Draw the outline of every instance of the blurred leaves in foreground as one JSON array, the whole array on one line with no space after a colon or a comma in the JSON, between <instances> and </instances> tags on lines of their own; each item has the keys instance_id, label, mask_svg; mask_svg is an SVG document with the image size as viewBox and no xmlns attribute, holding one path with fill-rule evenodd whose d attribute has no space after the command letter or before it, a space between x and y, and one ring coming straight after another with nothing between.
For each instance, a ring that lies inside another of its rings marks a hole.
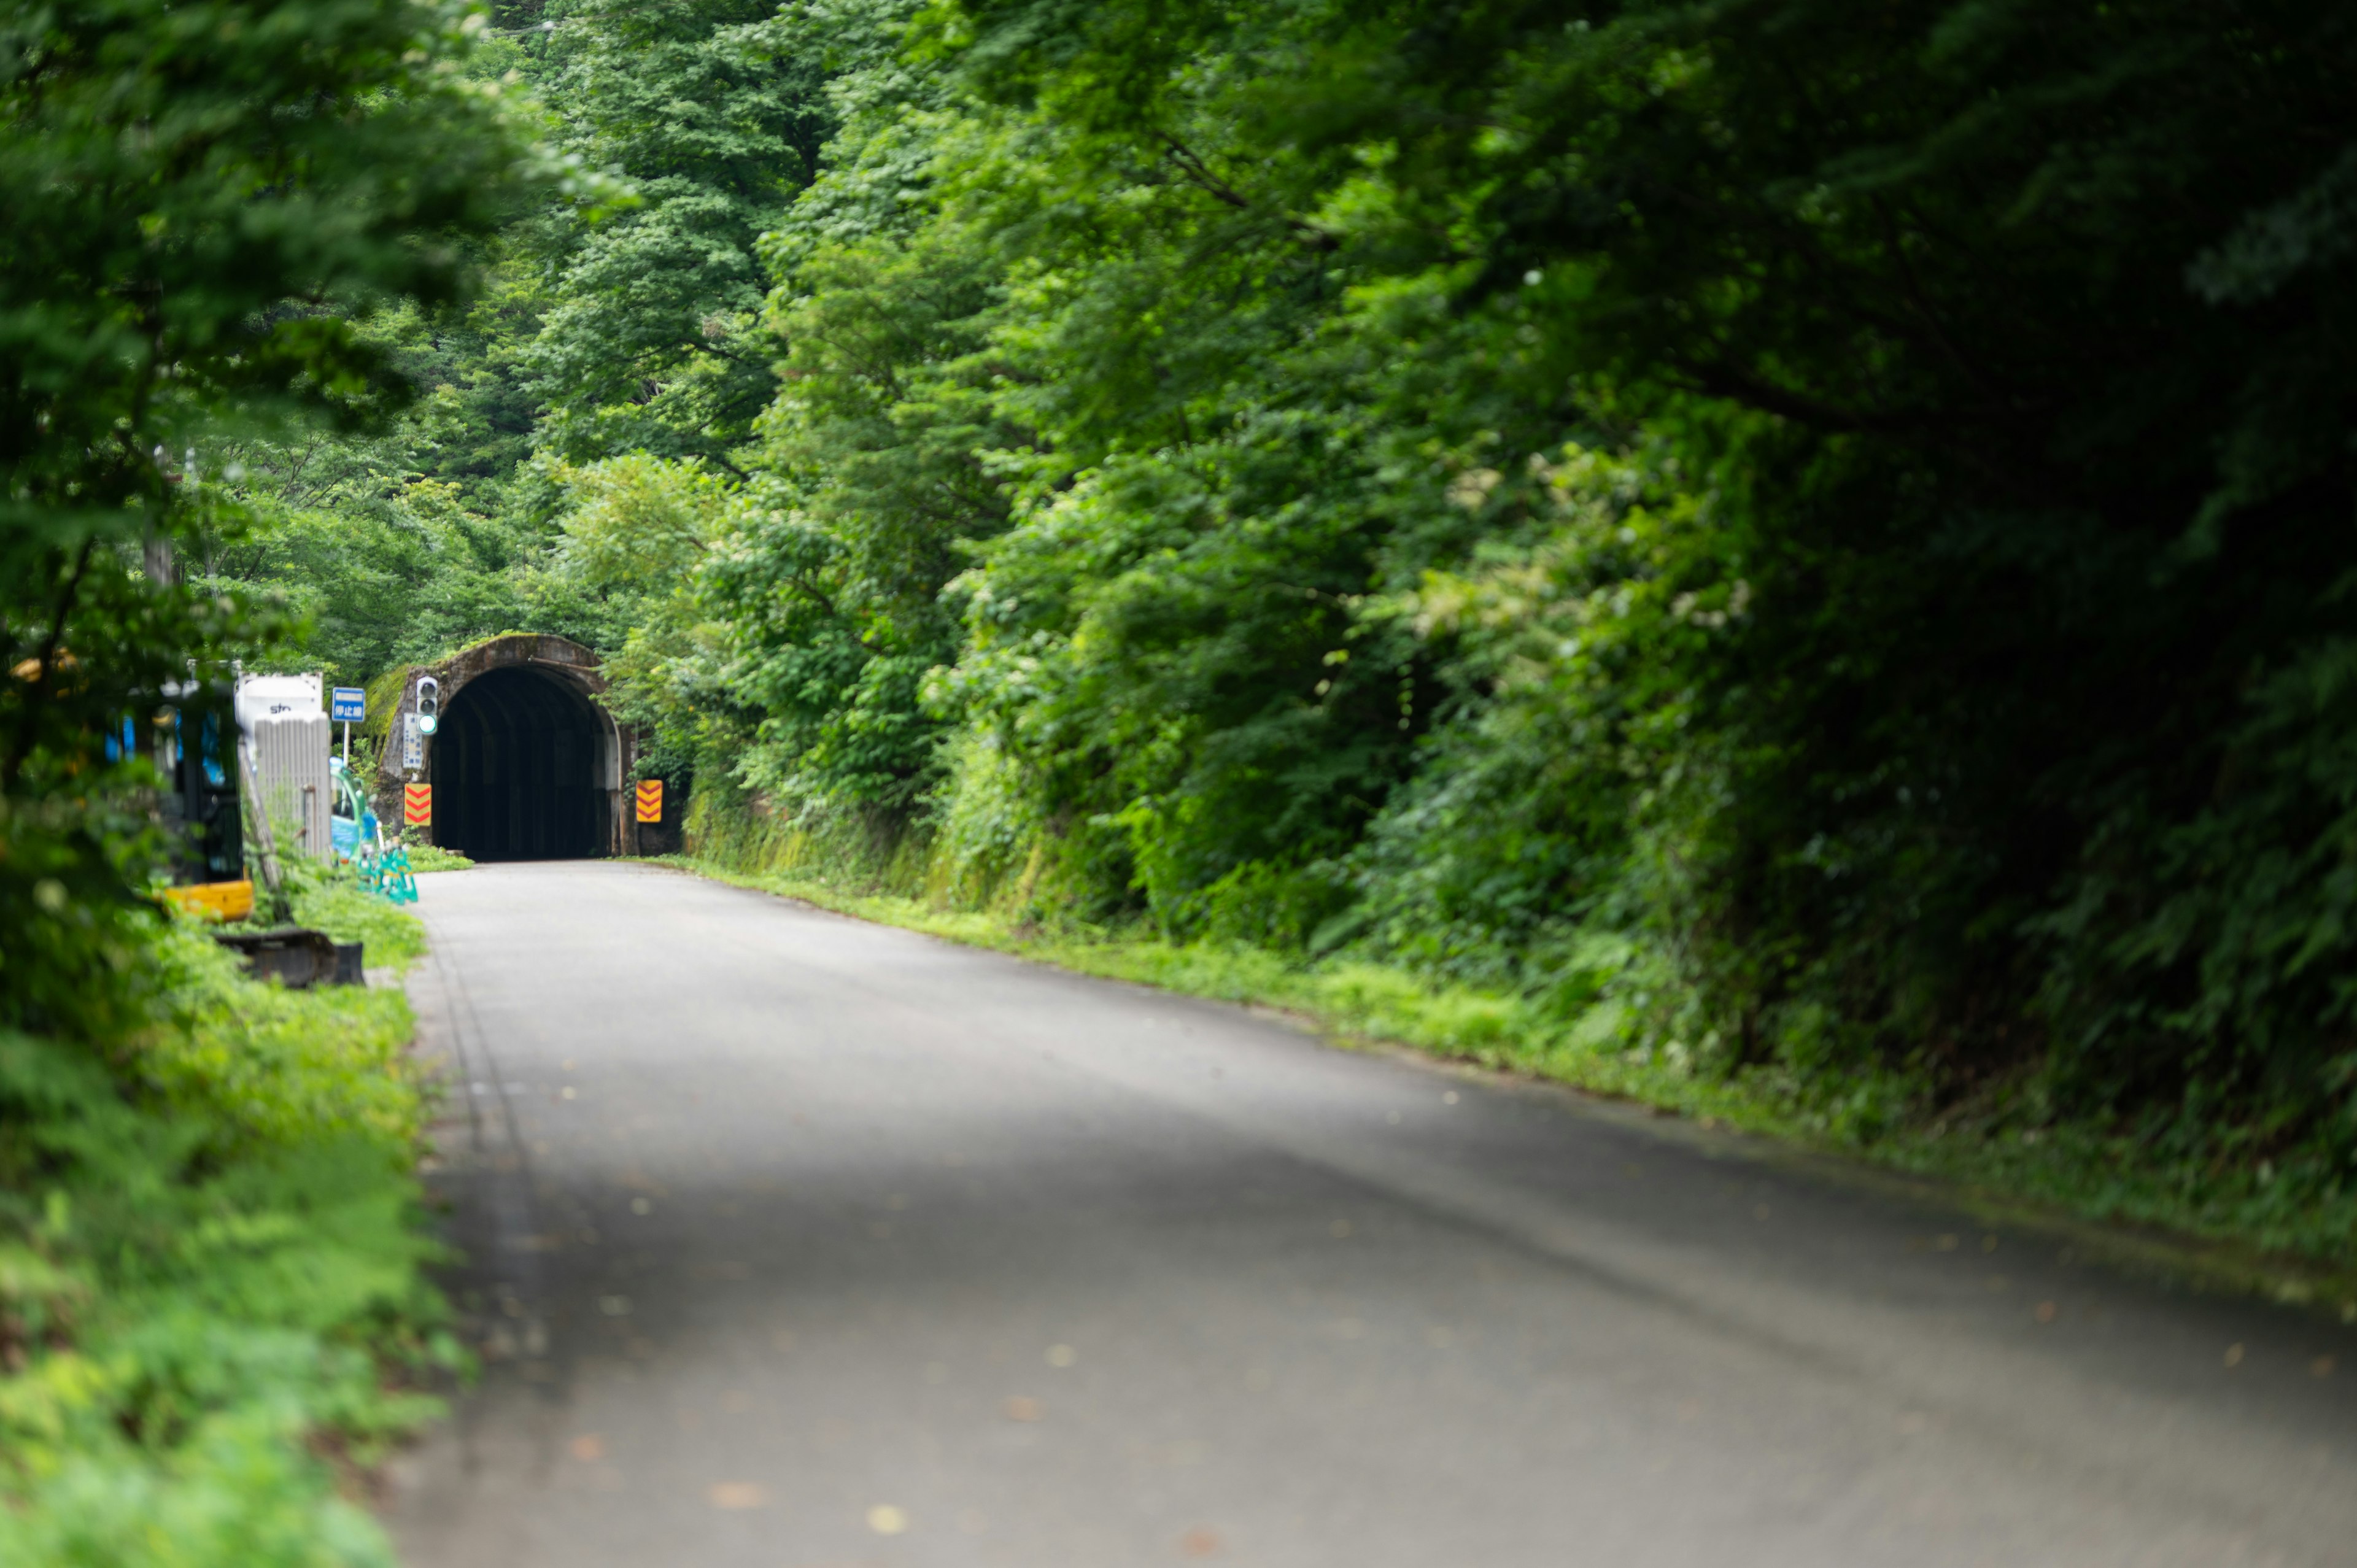
<instances>
[{"instance_id":1,"label":"blurred leaves in foreground","mask_svg":"<svg viewBox=\"0 0 2357 1568\"><path fill-rule=\"evenodd\" d=\"M338 1466L368 1463L427 1408L396 1380L453 1353L437 1339L413 1167L424 1102L403 1057L411 1022L399 996L354 991L289 994L249 983L205 936L170 924L142 895L173 856L151 814L155 726L225 688L234 661L285 657L302 609L206 580L210 565L253 528L238 453L364 436L414 397L371 325L391 311L457 307L474 286L469 252L523 189L592 189L514 130L497 89L454 70L481 18L439 0L64 0L0 15L0 1559L14 1563L298 1564L387 1561L377 1527L339 1495ZM415 949L414 924L371 914L364 923L382 949ZM355 911L322 887L311 912L336 929Z\"/></svg>"}]
</instances>

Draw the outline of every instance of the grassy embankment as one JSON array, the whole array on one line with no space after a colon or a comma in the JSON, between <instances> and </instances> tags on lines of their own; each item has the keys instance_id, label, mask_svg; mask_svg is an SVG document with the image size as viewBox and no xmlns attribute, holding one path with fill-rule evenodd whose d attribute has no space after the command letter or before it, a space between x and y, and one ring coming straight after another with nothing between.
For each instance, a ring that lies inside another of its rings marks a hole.
<instances>
[{"instance_id":1,"label":"grassy embankment","mask_svg":"<svg viewBox=\"0 0 2357 1568\"><path fill-rule=\"evenodd\" d=\"M1388 1044L1567 1085L1935 1182L1989 1219L2069 1232L2082 1248L2213 1284L2314 1304L2357 1322L2357 1191L2324 1207L2274 1202L2266 1181L2175 1165L2128 1130L2057 1122L2038 1113L2033 1085L1965 1109L1910 1107L1903 1079L1867 1087L1882 1113L1858 1117L1808 1093L1773 1068L1704 1074L1669 1051L1625 1049L1615 1001L1601 1000L1577 1017L1548 1015L1520 995L1454 985L1348 957L1317 960L1246 946L1170 942L1146 927L1109 928L1011 914L1008 900L976 899L955 884L921 836L882 842L854 831L812 832L764 818L716 793L698 797L689 820L689 854L666 862L733 884L802 899L823 908L1086 972L1217 1000L1277 1008L1303 1017L1342 1044Z\"/></svg>"},{"instance_id":2,"label":"grassy embankment","mask_svg":"<svg viewBox=\"0 0 2357 1568\"><path fill-rule=\"evenodd\" d=\"M407 1053L414 1020L399 991L344 987L296 993L251 981L198 927L175 923L136 958L156 999L148 1026L104 1052L19 1036L0 1036L0 1562L220 1568L393 1563L389 1544L357 1498L370 1465L438 1407L414 1387L427 1369L459 1360L422 1266L433 1256L414 1171L429 1096ZM404 967L425 950L416 920L346 884L315 882L297 897L297 918L367 946L369 962Z\"/></svg>"}]
</instances>

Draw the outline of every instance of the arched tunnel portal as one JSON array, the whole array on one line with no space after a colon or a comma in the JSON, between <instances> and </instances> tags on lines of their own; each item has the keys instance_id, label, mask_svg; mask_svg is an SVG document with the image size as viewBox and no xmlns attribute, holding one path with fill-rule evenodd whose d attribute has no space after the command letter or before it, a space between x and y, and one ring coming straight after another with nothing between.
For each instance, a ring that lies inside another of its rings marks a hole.
<instances>
[{"instance_id":1,"label":"arched tunnel portal","mask_svg":"<svg viewBox=\"0 0 2357 1568\"><path fill-rule=\"evenodd\" d=\"M529 665L485 671L450 697L430 756L436 843L481 861L579 858L608 853L609 798L600 765L608 742L602 716L586 697Z\"/></svg>"},{"instance_id":2,"label":"arched tunnel portal","mask_svg":"<svg viewBox=\"0 0 2357 1568\"><path fill-rule=\"evenodd\" d=\"M626 854L676 847L675 808L667 800L662 821L651 826L635 822L626 784L634 766L637 736L630 726L618 725L604 704L605 683L594 650L553 634L508 634L474 646L435 664L407 668L381 757L379 813L390 824L403 821L404 784L431 784L431 822L422 829L431 843L482 861L574 858ZM440 710L434 734L425 736L416 703L428 676L438 685Z\"/></svg>"}]
</instances>

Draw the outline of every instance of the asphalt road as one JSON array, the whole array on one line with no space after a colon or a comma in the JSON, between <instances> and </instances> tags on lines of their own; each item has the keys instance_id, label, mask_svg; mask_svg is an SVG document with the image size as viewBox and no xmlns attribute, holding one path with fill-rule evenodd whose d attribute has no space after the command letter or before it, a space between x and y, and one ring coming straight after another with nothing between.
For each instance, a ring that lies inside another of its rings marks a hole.
<instances>
[{"instance_id":1,"label":"asphalt road","mask_svg":"<svg viewBox=\"0 0 2357 1568\"><path fill-rule=\"evenodd\" d=\"M647 867L578 863L490 867L424 879L435 956L412 976L429 1049L447 1056L455 1086L436 1172L487 1374L438 1434L396 1466L385 1510L411 1568L848 1568L848 1564L1101 1568L1198 1562L1301 1568L1519 1568L1523 1566L2357 1563L2357 1332L2320 1315L2199 1295L2115 1275L2063 1248L1777 1159L1753 1144L1544 1089L1324 1045L1245 1012L1078 977Z\"/></svg>"}]
</instances>

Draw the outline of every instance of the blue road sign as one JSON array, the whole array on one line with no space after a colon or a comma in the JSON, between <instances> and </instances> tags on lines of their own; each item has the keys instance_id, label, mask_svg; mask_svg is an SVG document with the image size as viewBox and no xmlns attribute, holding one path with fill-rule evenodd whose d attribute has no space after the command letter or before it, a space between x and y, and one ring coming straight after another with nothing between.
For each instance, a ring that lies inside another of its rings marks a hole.
<instances>
[{"instance_id":1,"label":"blue road sign","mask_svg":"<svg viewBox=\"0 0 2357 1568\"><path fill-rule=\"evenodd\" d=\"M334 722L365 723L365 693L363 688L333 688L330 717Z\"/></svg>"}]
</instances>

